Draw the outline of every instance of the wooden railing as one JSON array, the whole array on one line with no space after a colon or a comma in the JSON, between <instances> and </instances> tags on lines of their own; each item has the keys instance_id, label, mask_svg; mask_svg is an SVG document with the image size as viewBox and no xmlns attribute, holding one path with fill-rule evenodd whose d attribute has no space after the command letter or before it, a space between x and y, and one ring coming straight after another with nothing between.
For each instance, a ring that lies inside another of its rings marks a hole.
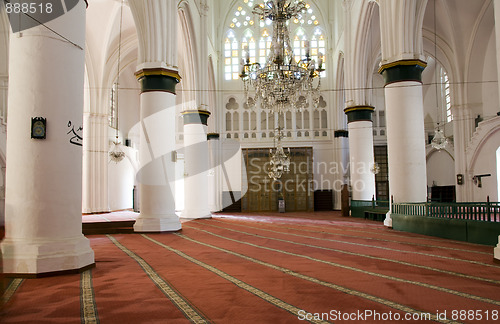
<instances>
[{"instance_id":1,"label":"wooden railing","mask_svg":"<svg viewBox=\"0 0 500 324\"><path fill-rule=\"evenodd\" d=\"M492 222L500 222L500 202L481 202L459 203L436 203L433 202L429 203L392 203L392 213L404 215L423 216L438 218L469 220Z\"/></svg>"},{"instance_id":2,"label":"wooden railing","mask_svg":"<svg viewBox=\"0 0 500 324\"><path fill-rule=\"evenodd\" d=\"M389 209L389 201L387 200L377 200L373 199L371 200L351 200L351 206L354 207L370 207L372 208L381 207Z\"/></svg>"},{"instance_id":3,"label":"wooden railing","mask_svg":"<svg viewBox=\"0 0 500 324\"><path fill-rule=\"evenodd\" d=\"M373 199L371 200L350 200L350 206L351 216L361 218L367 218L367 213L373 215L377 214L381 218L386 217L381 215L385 215L389 209L389 201L385 200L377 200Z\"/></svg>"}]
</instances>

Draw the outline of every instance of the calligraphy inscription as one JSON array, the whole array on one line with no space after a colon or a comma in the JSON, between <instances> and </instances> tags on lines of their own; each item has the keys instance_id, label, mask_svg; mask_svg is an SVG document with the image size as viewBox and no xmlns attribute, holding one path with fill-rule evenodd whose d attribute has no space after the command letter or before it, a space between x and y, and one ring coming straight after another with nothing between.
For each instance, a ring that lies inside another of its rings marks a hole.
<instances>
[{"instance_id":1,"label":"calligraphy inscription","mask_svg":"<svg viewBox=\"0 0 500 324\"><path fill-rule=\"evenodd\" d=\"M72 136L69 141L70 143L78 146L82 146L83 138L81 135L83 128L82 126L78 127L75 131L75 127L74 124L73 126L71 121L69 121L67 126L69 127L67 128L71 128L67 133L68 135L72 135Z\"/></svg>"}]
</instances>

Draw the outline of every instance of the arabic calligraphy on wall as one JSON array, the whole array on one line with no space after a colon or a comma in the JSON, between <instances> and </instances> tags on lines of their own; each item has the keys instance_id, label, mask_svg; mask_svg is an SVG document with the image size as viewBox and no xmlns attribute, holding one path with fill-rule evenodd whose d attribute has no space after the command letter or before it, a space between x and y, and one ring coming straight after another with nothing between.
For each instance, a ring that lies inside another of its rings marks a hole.
<instances>
[{"instance_id":1,"label":"arabic calligraphy on wall","mask_svg":"<svg viewBox=\"0 0 500 324\"><path fill-rule=\"evenodd\" d=\"M71 136L72 136L69 140L70 143L78 146L82 146L83 138L82 136L83 126L81 126L75 129L75 125L73 125L71 121L68 121L68 128L72 128L66 133Z\"/></svg>"}]
</instances>

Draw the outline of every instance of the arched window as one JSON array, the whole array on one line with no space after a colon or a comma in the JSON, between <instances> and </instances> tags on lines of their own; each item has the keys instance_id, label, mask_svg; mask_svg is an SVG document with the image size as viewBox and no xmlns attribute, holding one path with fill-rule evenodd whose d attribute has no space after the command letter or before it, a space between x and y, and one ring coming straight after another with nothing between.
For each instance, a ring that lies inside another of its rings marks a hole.
<instances>
[{"instance_id":1,"label":"arched window","mask_svg":"<svg viewBox=\"0 0 500 324\"><path fill-rule=\"evenodd\" d=\"M451 122L453 119L451 108L450 82L449 79L447 72L441 67L440 71L441 87L442 96L443 104L443 109L446 116L446 122Z\"/></svg>"},{"instance_id":2,"label":"arched window","mask_svg":"<svg viewBox=\"0 0 500 324\"><path fill-rule=\"evenodd\" d=\"M239 80L240 65L242 61L248 53L250 58L250 62L257 62L262 65L266 63L266 58L271 47L272 33L271 20L259 20L258 16L252 14L253 7L258 4L262 3L262 0L258 1L254 0L241 0L233 7L232 14L227 23L228 28L224 42L224 78L226 81L235 80ZM310 48L311 57L318 63L319 57L325 55L326 51L326 38L323 31L320 27L320 23L311 5L306 3L307 11L299 15L299 17L289 21L288 25L290 36L290 40L294 50L296 61L305 57L307 41ZM323 78L326 72L322 72Z\"/></svg>"}]
</instances>

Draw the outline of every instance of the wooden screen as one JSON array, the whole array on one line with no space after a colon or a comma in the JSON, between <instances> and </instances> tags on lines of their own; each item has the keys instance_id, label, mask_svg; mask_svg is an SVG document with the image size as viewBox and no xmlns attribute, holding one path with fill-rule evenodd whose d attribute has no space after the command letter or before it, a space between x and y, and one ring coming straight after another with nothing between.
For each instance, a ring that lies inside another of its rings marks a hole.
<instances>
[{"instance_id":1,"label":"wooden screen","mask_svg":"<svg viewBox=\"0 0 500 324\"><path fill-rule=\"evenodd\" d=\"M291 162L290 171L284 174L280 179L275 181L268 177L270 152L269 149L244 149L243 152L247 170L246 179L248 186L248 190L242 200L242 211L278 211L278 201L279 197L283 197L285 201L286 211L312 211L314 206L314 199L311 184L313 179L312 160L312 148L308 148L290 148L290 158Z\"/></svg>"}]
</instances>

